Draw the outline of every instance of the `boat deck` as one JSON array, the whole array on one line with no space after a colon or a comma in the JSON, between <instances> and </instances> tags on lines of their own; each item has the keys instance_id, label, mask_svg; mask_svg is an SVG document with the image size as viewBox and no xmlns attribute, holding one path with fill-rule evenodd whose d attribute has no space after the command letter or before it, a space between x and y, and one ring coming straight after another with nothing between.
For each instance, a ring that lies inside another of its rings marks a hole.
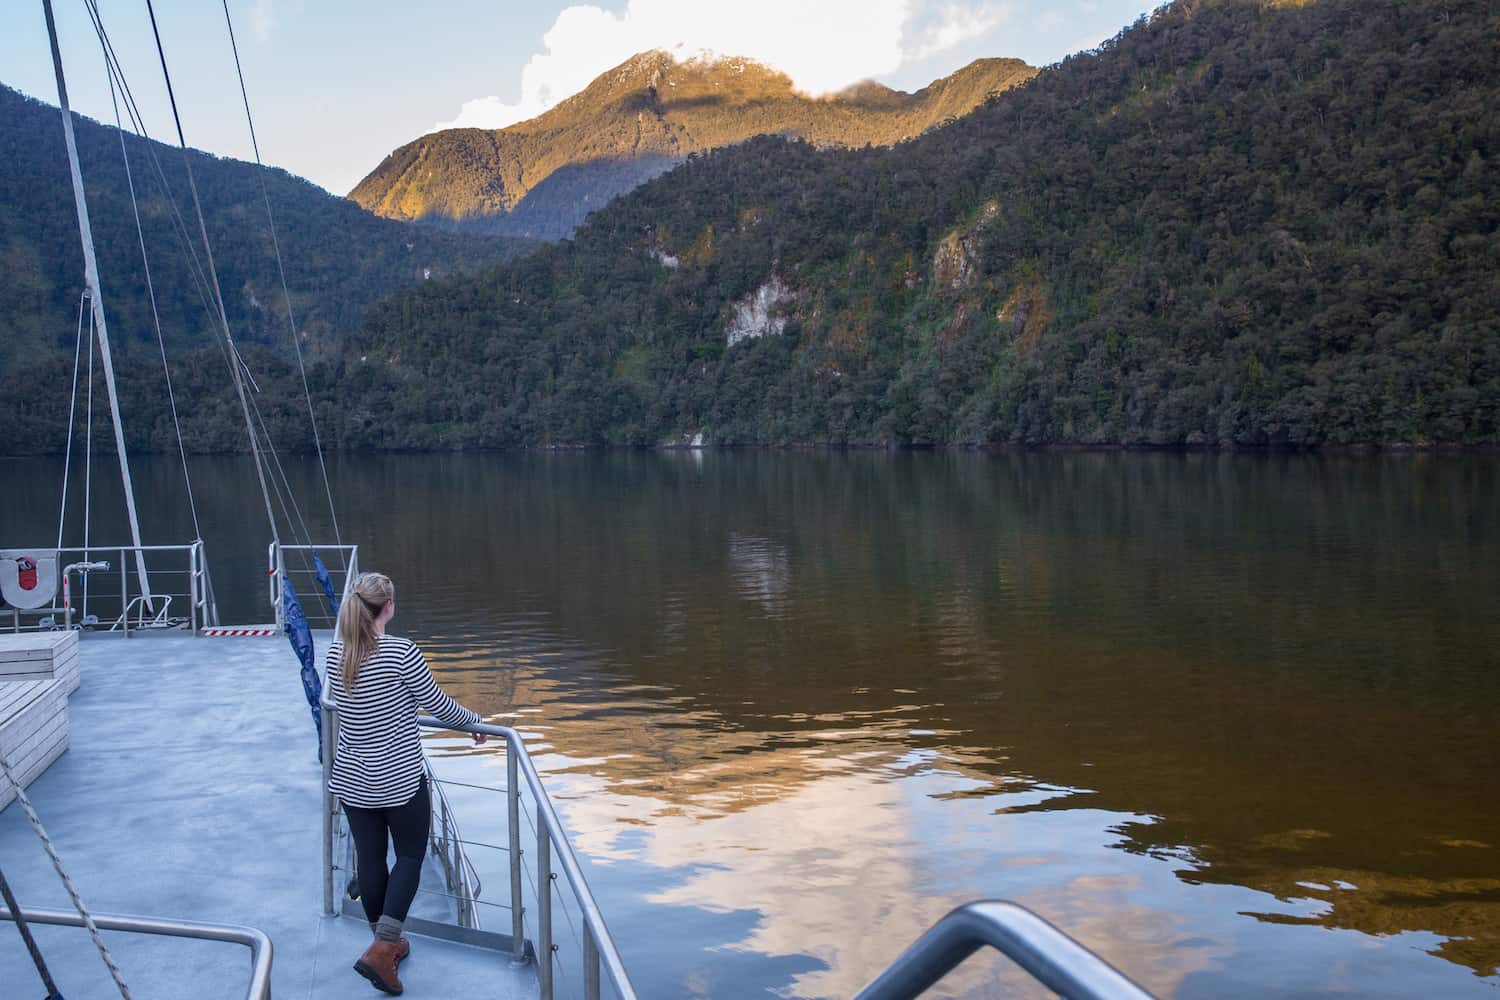
<instances>
[{"instance_id":1,"label":"boat deck","mask_svg":"<svg viewBox=\"0 0 1500 1000\"><path fill-rule=\"evenodd\" d=\"M141 636L133 639L94 637L81 643L82 687L70 698L70 749L26 790L77 888L92 912L249 925L268 933L274 945L273 995L279 998L368 998L382 996L349 968L369 941L369 929L358 919L322 916L320 781L316 742L294 655L284 640ZM243 997L250 973L249 950L235 945L104 931L105 940L134 996L156 998ZM413 953L401 972L408 997L536 997L540 993L534 965L517 968L494 951L412 935ZM24 908L69 910L68 898L18 804L0 811L0 865ZM71 1000L118 995L85 930L45 926L32 929L62 993ZM14 925L0 920L0 992L18 997L44 993ZM444 889L436 866L429 865L422 879Z\"/></svg>"}]
</instances>

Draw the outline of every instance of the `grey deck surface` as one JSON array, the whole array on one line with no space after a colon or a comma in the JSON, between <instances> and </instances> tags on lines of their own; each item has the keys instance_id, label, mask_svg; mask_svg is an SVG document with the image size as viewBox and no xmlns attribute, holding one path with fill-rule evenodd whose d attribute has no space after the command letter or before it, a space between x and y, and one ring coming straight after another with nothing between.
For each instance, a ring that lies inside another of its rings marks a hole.
<instances>
[{"instance_id":1,"label":"grey deck surface","mask_svg":"<svg viewBox=\"0 0 1500 1000\"><path fill-rule=\"evenodd\" d=\"M368 998L384 996L349 969L371 936L361 920L321 916L320 765L294 655L285 639L217 639L151 636L128 639L95 638L82 642L82 685L70 702L70 749L27 790L70 875L91 911L250 925L267 932L274 944L273 996L285 998ZM104 937L137 999L243 997L249 974L249 951L242 946L106 932ZM538 995L534 966L514 970L502 954L414 936L413 953L401 972L408 998L530 998ZM67 910L68 898L17 803L0 812L0 865L23 907ZM38 927L35 936L67 1000L119 996L83 929ZM45 995L13 925L0 920L0 997L39 998ZM429 865L423 881L439 877Z\"/></svg>"}]
</instances>

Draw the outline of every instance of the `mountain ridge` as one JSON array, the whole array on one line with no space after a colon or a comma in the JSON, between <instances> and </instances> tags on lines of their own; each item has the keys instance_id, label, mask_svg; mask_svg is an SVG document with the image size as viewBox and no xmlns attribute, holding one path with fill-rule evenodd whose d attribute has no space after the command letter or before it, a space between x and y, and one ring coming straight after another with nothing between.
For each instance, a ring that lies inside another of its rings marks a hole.
<instances>
[{"instance_id":1,"label":"mountain ridge","mask_svg":"<svg viewBox=\"0 0 1500 1000\"><path fill-rule=\"evenodd\" d=\"M669 53L655 50L637 54L595 78L588 86L537 117L497 130L466 128L432 132L394 150L350 192L349 199L384 217L504 234L548 238L568 237L592 210L693 155L769 133L805 139L821 147L885 145L906 139L968 112L992 96L1029 80L1037 71L1016 59L981 59L908 95L868 80L827 96L812 97L798 91L786 73L744 57L677 59Z\"/></svg>"}]
</instances>

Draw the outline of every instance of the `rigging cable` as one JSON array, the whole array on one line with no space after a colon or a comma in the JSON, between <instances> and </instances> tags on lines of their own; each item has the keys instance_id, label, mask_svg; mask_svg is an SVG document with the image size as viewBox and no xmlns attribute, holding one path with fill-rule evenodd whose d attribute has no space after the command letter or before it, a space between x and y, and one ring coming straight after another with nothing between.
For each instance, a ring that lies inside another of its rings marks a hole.
<instances>
[{"instance_id":1,"label":"rigging cable","mask_svg":"<svg viewBox=\"0 0 1500 1000\"><path fill-rule=\"evenodd\" d=\"M107 31L103 27L96 0L85 0L86 6L106 48L108 66L124 97L126 110L136 134L144 140L162 194L170 208L174 231L189 254L188 269L209 321L209 328L215 330L215 340L224 354L226 365L231 364L222 337L217 333L218 321L211 303L211 292L185 221L171 191L171 187L155 149L156 142L151 137L115 52Z\"/></svg>"},{"instance_id":2,"label":"rigging cable","mask_svg":"<svg viewBox=\"0 0 1500 1000\"><path fill-rule=\"evenodd\" d=\"M264 439L264 448L271 458L269 465L273 489L294 538L300 525L304 546L301 552L305 570L311 575L314 571L312 556L315 548L307 522L296 500L294 491L286 474L270 432L269 426L262 413L255 396L251 396L251 405ZM319 599L320 604L327 609L332 618L332 609L320 588L313 588ZM247 365L245 374L251 375ZM283 499L283 484L285 488L285 499ZM286 509L289 501L291 510Z\"/></svg>"},{"instance_id":3,"label":"rigging cable","mask_svg":"<svg viewBox=\"0 0 1500 1000\"><path fill-rule=\"evenodd\" d=\"M226 341L229 346L231 355L236 355L221 288L218 278L200 199L192 171L189 153L182 127L152 1L145 0L161 65L187 174L191 194L205 250L205 259ZM274 543L280 545L280 536L272 506L263 463L240 371L231 365L234 382L244 415L257 474Z\"/></svg>"},{"instance_id":4,"label":"rigging cable","mask_svg":"<svg viewBox=\"0 0 1500 1000\"><path fill-rule=\"evenodd\" d=\"M1 871L0 873L0 895L11 914L45 989L48 991L48 1000L53 1000L62 996L41 953L29 928L26 917Z\"/></svg>"},{"instance_id":5,"label":"rigging cable","mask_svg":"<svg viewBox=\"0 0 1500 1000\"><path fill-rule=\"evenodd\" d=\"M214 331L214 342L219 346L227 367L231 364L227 347L217 332L217 323L210 301L210 294L195 247L156 150L157 143L151 137L118 59L107 31L103 26L96 0L84 0L105 49L107 67L125 101L125 107L135 133L142 141L142 145L148 154L161 195L168 205L174 233L188 253L188 271L208 320L208 328ZM205 562L202 572L207 607L211 620L217 624L217 609L211 576Z\"/></svg>"},{"instance_id":6,"label":"rigging cable","mask_svg":"<svg viewBox=\"0 0 1500 1000\"><path fill-rule=\"evenodd\" d=\"M77 335L75 343L75 356L73 370L68 427L65 451L65 464L60 505L57 541L56 546L59 551L62 547L70 472L71 455L76 408L77 384L83 334L83 315L88 296L86 288L80 295Z\"/></svg>"},{"instance_id":7,"label":"rigging cable","mask_svg":"<svg viewBox=\"0 0 1500 1000\"><path fill-rule=\"evenodd\" d=\"M146 288L159 348L186 489L194 530L194 538L201 541L202 537L185 451L175 397L154 290L154 286L125 139L116 92L113 72L107 72L112 104L116 119L118 136L142 258ZM107 69L110 62L109 49L105 44L102 20L98 19L94 0L89 1L90 12L95 15L95 23Z\"/></svg>"},{"instance_id":8,"label":"rigging cable","mask_svg":"<svg viewBox=\"0 0 1500 1000\"><path fill-rule=\"evenodd\" d=\"M300 374L336 542L342 561L344 555L339 527L306 371L282 257L272 208L265 180L265 170L261 160L244 78L227 1L222 0L225 17L257 168L257 176L266 210L272 244L287 312L287 316Z\"/></svg>"},{"instance_id":9,"label":"rigging cable","mask_svg":"<svg viewBox=\"0 0 1500 1000\"><path fill-rule=\"evenodd\" d=\"M42 845L74 907L80 915L99 954L124 1000L131 1000L131 994L122 977L122 973L102 939L92 916L85 906L74 884L64 867L52 841L42 824L23 787L3 753L0 753L0 773L14 789L15 799L23 809L32 828Z\"/></svg>"}]
</instances>

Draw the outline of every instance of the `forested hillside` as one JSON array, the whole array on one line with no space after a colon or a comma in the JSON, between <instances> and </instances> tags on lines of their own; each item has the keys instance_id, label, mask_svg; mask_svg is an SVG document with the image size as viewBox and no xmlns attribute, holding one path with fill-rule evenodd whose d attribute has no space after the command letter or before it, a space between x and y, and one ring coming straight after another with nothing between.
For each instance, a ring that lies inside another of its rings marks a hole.
<instances>
[{"instance_id":1,"label":"forested hillside","mask_svg":"<svg viewBox=\"0 0 1500 1000\"><path fill-rule=\"evenodd\" d=\"M822 152L805 143L766 138L695 159L598 212L576 238L471 278L428 283L376 307L346 353L314 374L334 439L344 448L564 446L680 442L701 434L707 443L1287 445L1500 442L1500 58L1500 18L1490 0L1322 0L1299 4L1233 0L1182 0L950 125L895 148ZM40 423L52 418L5 391L0 408Z\"/></svg>"},{"instance_id":2,"label":"forested hillside","mask_svg":"<svg viewBox=\"0 0 1500 1000\"><path fill-rule=\"evenodd\" d=\"M298 323L313 354L336 350L339 338L358 326L366 307L396 289L422 280L490 266L530 243L451 234L381 219L282 170L265 171ZM0 337L0 375L64 353L71 362L84 269L59 111L0 85ZM238 339L251 343L291 343L255 165L193 152L193 170L203 202L230 321ZM157 356L141 257L117 131L75 116L75 127L111 331L126 363L144 347L146 360ZM146 144L131 136L126 143L140 205L158 304L169 349L192 348L213 343L207 313L194 283L184 242L176 234L170 196L193 234L197 233L181 150L153 144L170 195L165 194Z\"/></svg>"},{"instance_id":3,"label":"forested hillside","mask_svg":"<svg viewBox=\"0 0 1500 1000\"><path fill-rule=\"evenodd\" d=\"M981 59L915 93L899 92L870 81L829 97L810 97L796 91L786 74L746 59L692 59L680 62L667 52L643 52L597 78L587 88L534 119L496 130L452 129L426 135L394 151L350 192L351 199L382 216L431 222L478 231L552 239L570 236L586 217L615 197L662 173L689 156L765 134L804 139L816 145L858 147L899 141L969 112L990 96L1025 82L1036 70L1016 59Z\"/></svg>"},{"instance_id":4,"label":"forested hillside","mask_svg":"<svg viewBox=\"0 0 1500 1000\"><path fill-rule=\"evenodd\" d=\"M340 439L353 446L655 443L700 433L715 442L1280 444L1476 442L1500 440L1500 57L1500 16L1489 0L1325 0L1300 4L1182 1L1127 29L1097 54L1078 55L949 127L892 149L818 153L808 145L768 139L699 159L604 209L576 241L473 280L420 289L376 310L339 385L348 412Z\"/></svg>"}]
</instances>

